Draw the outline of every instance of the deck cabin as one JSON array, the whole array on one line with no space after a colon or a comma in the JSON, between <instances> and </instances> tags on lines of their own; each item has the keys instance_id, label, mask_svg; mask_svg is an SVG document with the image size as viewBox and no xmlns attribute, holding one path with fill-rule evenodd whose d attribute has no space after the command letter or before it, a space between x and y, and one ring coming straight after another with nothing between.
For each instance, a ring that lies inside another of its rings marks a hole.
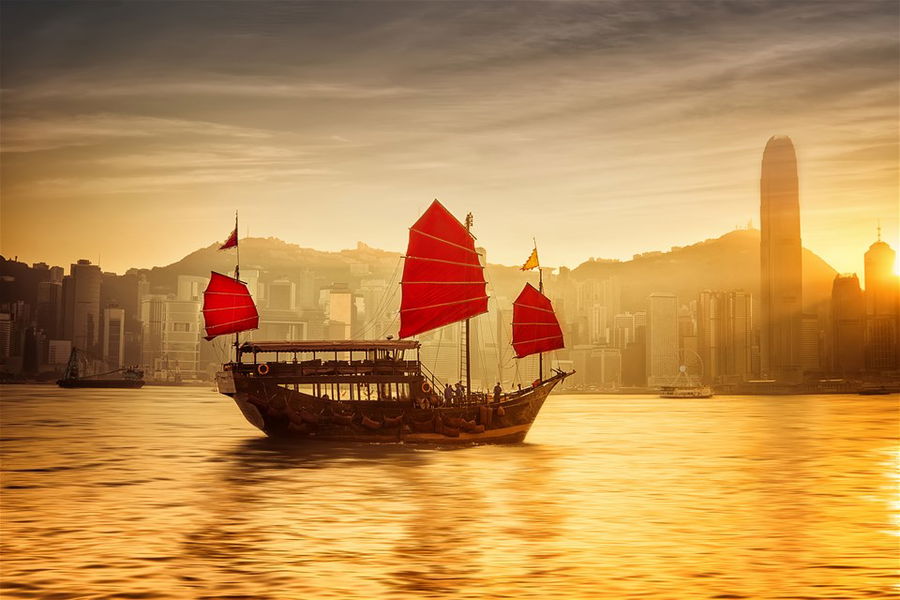
<instances>
[{"instance_id":1,"label":"deck cabin","mask_svg":"<svg viewBox=\"0 0 900 600\"><path fill-rule=\"evenodd\" d=\"M298 392L321 398L355 401L407 401L431 395L437 384L435 378L421 363L419 357L420 344L413 340L318 340L314 341L274 341L246 342L238 348L237 362L226 365L225 369L250 378L260 378Z\"/></svg>"}]
</instances>

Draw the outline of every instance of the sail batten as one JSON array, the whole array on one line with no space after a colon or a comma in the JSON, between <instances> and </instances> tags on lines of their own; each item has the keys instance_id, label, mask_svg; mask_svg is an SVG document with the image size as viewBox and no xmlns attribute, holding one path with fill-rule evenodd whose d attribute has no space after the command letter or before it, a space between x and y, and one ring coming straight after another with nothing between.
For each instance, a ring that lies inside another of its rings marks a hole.
<instances>
[{"instance_id":1,"label":"sail batten","mask_svg":"<svg viewBox=\"0 0 900 600\"><path fill-rule=\"evenodd\" d=\"M513 305L512 342L517 358L521 358L534 354L557 349L564 347L564 339L560 326L549 299L528 283L527 283Z\"/></svg>"},{"instance_id":2,"label":"sail batten","mask_svg":"<svg viewBox=\"0 0 900 600\"><path fill-rule=\"evenodd\" d=\"M484 277L484 269L474 245L474 238L458 220L436 199L409 230L409 239L401 282L402 291L399 338L409 337L469 318L487 311L486 283Z\"/></svg>"},{"instance_id":3,"label":"sail batten","mask_svg":"<svg viewBox=\"0 0 900 600\"><path fill-rule=\"evenodd\" d=\"M210 340L220 335L240 332L257 328L259 319L258 312L246 284L238 280L216 272L212 272L209 284L204 292L203 312L206 332L205 339Z\"/></svg>"}]
</instances>

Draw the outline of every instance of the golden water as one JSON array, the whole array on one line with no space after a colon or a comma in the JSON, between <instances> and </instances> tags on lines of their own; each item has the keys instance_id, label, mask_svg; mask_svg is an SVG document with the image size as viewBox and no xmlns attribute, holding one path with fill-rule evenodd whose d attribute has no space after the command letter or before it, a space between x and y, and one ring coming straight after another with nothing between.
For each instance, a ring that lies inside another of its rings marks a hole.
<instances>
[{"instance_id":1,"label":"golden water","mask_svg":"<svg viewBox=\"0 0 900 600\"><path fill-rule=\"evenodd\" d=\"M447 450L394 446L276 445L260 437L228 399L203 388L145 388L141 390L63 390L47 387L2 387L2 598L611 598L900 598L900 498L898 494L898 397L736 397L674 401L628 396L551 396L524 444Z\"/></svg>"}]
</instances>

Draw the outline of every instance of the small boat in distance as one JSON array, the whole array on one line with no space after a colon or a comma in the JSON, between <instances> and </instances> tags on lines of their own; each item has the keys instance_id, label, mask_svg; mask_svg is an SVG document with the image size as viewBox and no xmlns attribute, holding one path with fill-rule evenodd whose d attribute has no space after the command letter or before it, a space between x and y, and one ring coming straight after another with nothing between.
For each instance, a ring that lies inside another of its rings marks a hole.
<instances>
[{"instance_id":1,"label":"small boat in distance","mask_svg":"<svg viewBox=\"0 0 900 600\"><path fill-rule=\"evenodd\" d=\"M258 327L258 314L247 286L237 278L213 272L204 296L203 310L208 338L235 332L235 361L225 364L216 377L217 391L232 398L250 423L272 437L300 440L448 445L522 442L552 389L571 374L560 370L544 379L542 359L533 386L506 394L497 386L492 393L472 391L469 369L469 319L488 311L484 267L470 231L471 214L463 225L436 199L409 230L401 287L399 339L357 340L254 341L237 344L237 333ZM562 332L548 297L527 283L513 305L513 346L518 359L564 347ZM458 383L455 390L441 381L420 361L416 335L459 322L464 328L465 387ZM237 246L236 230L221 249ZM538 266L536 250L523 269Z\"/></svg>"},{"instance_id":2,"label":"small boat in distance","mask_svg":"<svg viewBox=\"0 0 900 600\"><path fill-rule=\"evenodd\" d=\"M141 388L144 384L143 371L135 367L121 368L98 374L83 374L87 369L88 358L80 351L73 347L63 378L56 381L58 386L64 388Z\"/></svg>"},{"instance_id":3,"label":"small boat in distance","mask_svg":"<svg viewBox=\"0 0 900 600\"><path fill-rule=\"evenodd\" d=\"M714 395L710 386L661 386L659 396L661 398L673 399L680 398L710 398Z\"/></svg>"},{"instance_id":4,"label":"small boat in distance","mask_svg":"<svg viewBox=\"0 0 900 600\"><path fill-rule=\"evenodd\" d=\"M711 387L706 385L702 385L694 381L688 371L687 361L680 361L678 374L670 385L662 386L659 387L659 398L671 399L712 398L714 394ZM697 356L698 362L700 359L699 354ZM699 362L702 370L702 361Z\"/></svg>"}]
</instances>

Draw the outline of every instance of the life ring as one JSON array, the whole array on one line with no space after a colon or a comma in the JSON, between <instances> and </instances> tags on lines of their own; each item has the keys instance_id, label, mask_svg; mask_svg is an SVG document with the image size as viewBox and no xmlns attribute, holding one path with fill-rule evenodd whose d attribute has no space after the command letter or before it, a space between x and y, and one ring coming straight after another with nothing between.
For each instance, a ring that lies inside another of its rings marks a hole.
<instances>
[{"instance_id":1,"label":"life ring","mask_svg":"<svg viewBox=\"0 0 900 600\"><path fill-rule=\"evenodd\" d=\"M432 387L428 381L423 381L421 385L421 390L424 394L428 394L432 391Z\"/></svg>"},{"instance_id":2,"label":"life ring","mask_svg":"<svg viewBox=\"0 0 900 600\"><path fill-rule=\"evenodd\" d=\"M269 368L268 364L261 364L257 367L257 371L259 375L263 375L263 376L268 374L270 369Z\"/></svg>"}]
</instances>

